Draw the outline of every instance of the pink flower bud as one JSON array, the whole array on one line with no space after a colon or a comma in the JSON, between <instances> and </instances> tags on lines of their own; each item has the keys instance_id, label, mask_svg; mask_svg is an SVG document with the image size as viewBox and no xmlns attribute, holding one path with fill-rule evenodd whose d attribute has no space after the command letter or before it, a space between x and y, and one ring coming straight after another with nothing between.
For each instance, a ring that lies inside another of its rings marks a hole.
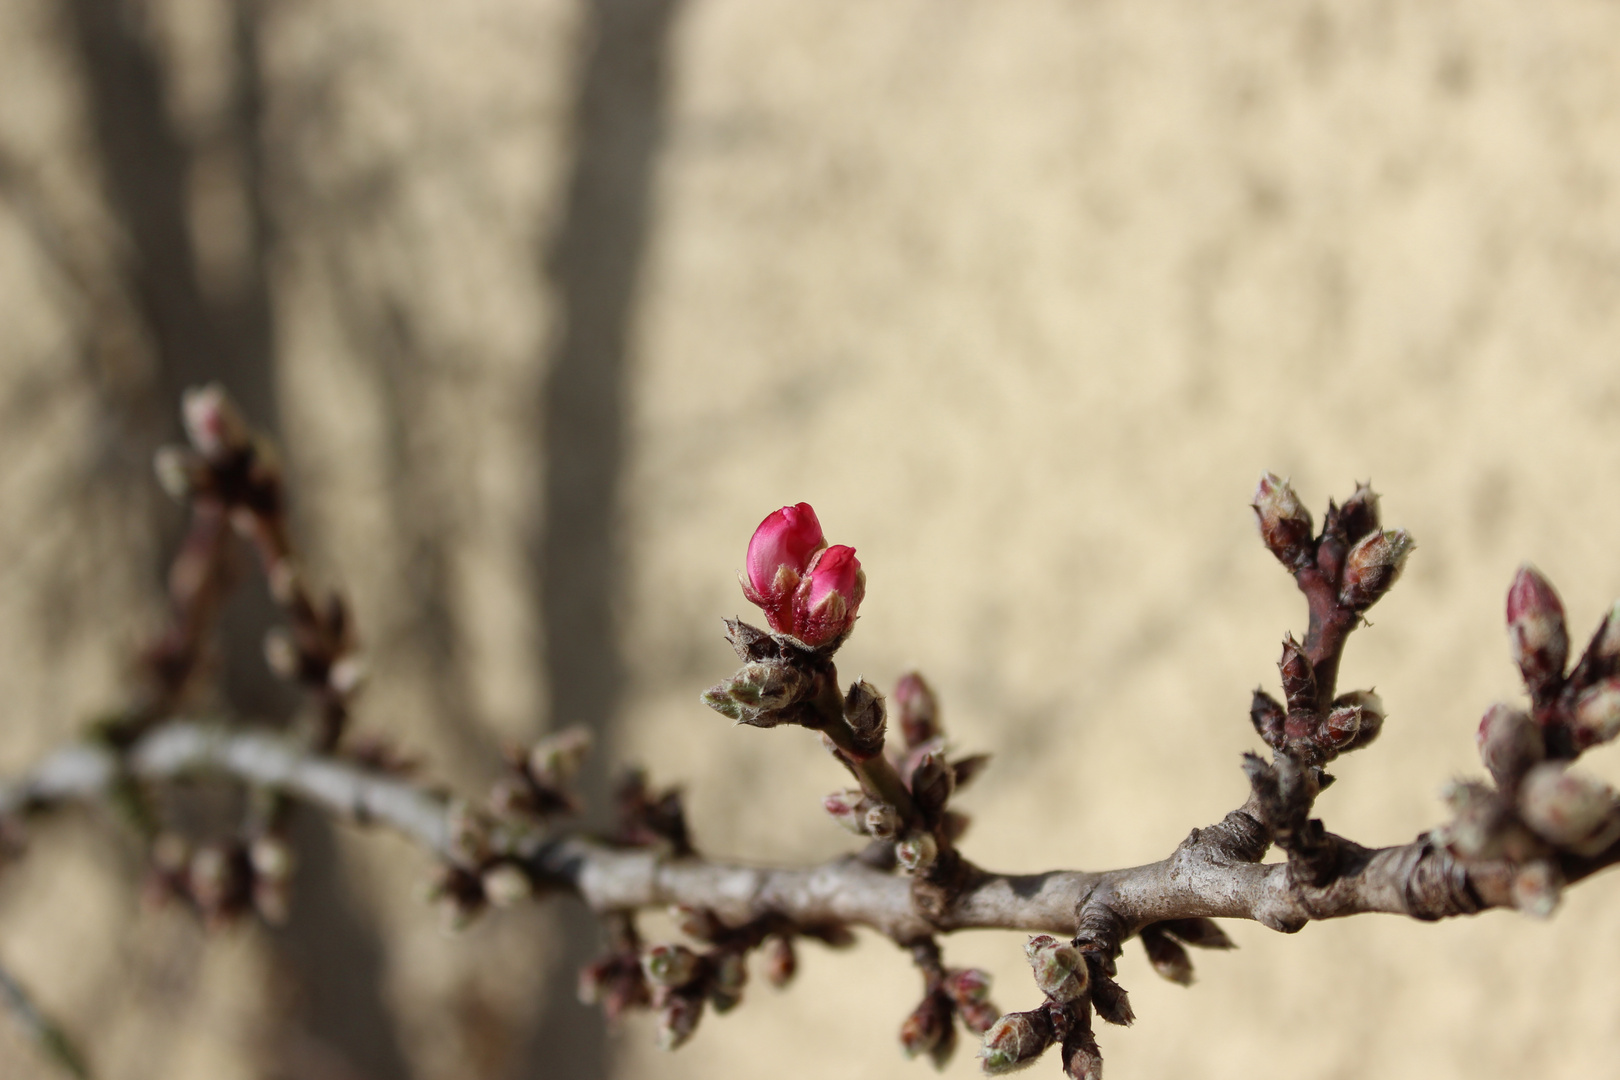
<instances>
[{"instance_id":1,"label":"pink flower bud","mask_svg":"<svg viewBox=\"0 0 1620 1080\"><path fill-rule=\"evenodd\" d=\"M998 1075L1016 1071L1034 1062L1051 1044L1054 1038L1052 1024L1044 1009L1029 1012L1011 1013L1003 1016L992 1025L986 1033L979 1055L983 1071L990 1075Z\"/></svg>"},{"instance_id":2,"label":"pink flower bud","mask_svg":"<svg viewBox=\"0 0 1620 1080\"><path fill-rule=\"evenodd\" d=\"M1556 592L1546 578L1526 563L1519 569L1507 596L1506 615L1513 657L1532 693L1536 694L1562 676L1567 658L1568 640L1563 607Z\"/></svg>"},{"instance_id":3,"label":"pink flower bud","mask_svg":"<svg viewBox=\"0 0 1620 1080\"><path fill-rule=\"evenodd\" d=\"M815 559L794 598L793 613L794 623L793 636L811 647L817 647L840 639L852 628L865 591L865 577L852 547L838 545L826 549Z\"/></svg>"},{"instance_id":4,"label":"pink flower bud","mask_svg":"<svg viewBox=\"0 0 1620 1080\"><path fill-rule=\"evenodd\" d=\"M902 676L894 688L893 699L898 712L900 728L907 748L914 748L940 735L937 700L932 690L919 673L912 672Z\"/></svg>"},{"instance_id":5,"label":"pink flower bud","mask_svg":"<svg viewBox=\"0 0 1620 1080\"><path fill-rule=\"evenodd\" d=\"M815 555L826 547L826 540L813 508L806 502L777 510L766 517L756 529L748 546L746 579L743 586L748 599L763 609L772 628L782 633L793 633L792 598Z\"/></svg>"},{"instance_id":6,"label":"pink flower bud","mask_svg":"<svg viewBox=\"0 0 1620 1080\"><path fill-rule=\"evenodd\" d=\"M1610 677L1589 687L1576 697L1573 707L1572 727L1576 749L1583 749L1609 741L1620 734L1620 677Z\"/></svg>"},{"instance_id":7,"label":"pink flower bud","mask_svg":"<svg viewBox=\"0 0 1620 1080\"><path fill-rule=\"evenodd\" d=\"M1617 810L1614 790L1602 781L1567 768L1563 763L1545 762L1528 771L1522 783L1518 800L1520 814L1532 830L1553 844L1581 855L1595 855L1620 838L1620 814Z\"/></svg>"},{"instance_id":8,"label":"pink flower bud","mask_svg":"<svg viewBox=\"0 0 1620 1080\"><path fill-rule=\"evenodd\" d=\"M1391 589L1416 543L1404 529L1385 532L1373 532L1355 544L1347 555L1340 592L1340 603L1356 611L1365 611Z\"/></svg>"},{"instance_id":9,"label":"pink flower bud","mask_svg":"<svg viewBox=\"0 0 1620 1080\"><path fill-rule=\"evenodd\" d=\"M1088 969L1078 950L1072 943L1061 942L1049 935L1037 935L1030 938L1025 948L1037 985L1048 997L1060 1002L1073 1001L1085 993L1089 979Z\"/></svg>"},{"instance_id":10,"label":"pink flower bud","mask_svg":"<svg viewBox=\"0 0 1620 1080\"><path fill-rule=\"evenodd\" d=\"M1268 472L1262 475L1256 490L1253 503L1261 536L1268 549L1290 570L1297 570L1311 563L1313 556L1312 533L1313 527L1310 513L1303 505L1288 482Z\"/></svg>"},{"instance_id":11,"label":"pink flower bud","mask_svg":"<svg viewBox=\"0 0 1620 1080\"><path fill-rule=\"evenodd\" d=\"M1482 761L1499 786L1506 788L1518 782L1528 769L1544 759L1546 751L1543 734L1528 713L1507 704L1499 703L1490 707L1482 718L1476 736L1476 741Z\"/></svg>"}]
</instances>

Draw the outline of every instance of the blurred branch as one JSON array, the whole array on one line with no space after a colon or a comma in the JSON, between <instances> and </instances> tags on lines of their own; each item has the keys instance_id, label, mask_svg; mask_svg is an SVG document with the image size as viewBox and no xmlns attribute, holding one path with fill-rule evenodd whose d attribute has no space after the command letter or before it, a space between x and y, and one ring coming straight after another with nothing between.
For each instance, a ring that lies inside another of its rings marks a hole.
<instances>
[{"instance_id":1,"label":"blurred branch","mask_svg":"<svg viewBox=\"0 0 1620 1080\"><path fill-rule=\"evenodd\" d=\"M23 1031L50 1061L68 1074L81 1080L88 1080L90 1072L82 1057L61 1027L41 1012L23 986L4 966L0 966L0 1007L9 1013Z\"/></svg>"}]
</instances>

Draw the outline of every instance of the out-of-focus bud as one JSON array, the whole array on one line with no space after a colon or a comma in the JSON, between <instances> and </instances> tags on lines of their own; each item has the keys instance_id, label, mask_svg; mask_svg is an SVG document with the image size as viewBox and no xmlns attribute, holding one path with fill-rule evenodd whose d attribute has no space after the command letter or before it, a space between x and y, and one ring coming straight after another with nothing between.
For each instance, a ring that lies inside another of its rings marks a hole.
<instances>
[{"instance_id":1,"label":"out-of-focus bud","mask_svg":"<svg viewBox=\"0 0 1620 1080\"><path fill-rule=\"evenodd\" d=\"M1554 912L1560 900L1563 883L1562 876L1555 863L1546 859L1538 859L1519 868L1512 882L1510 891L1514 907L1521 912L1543 919L1550 917Z\"/></svg>"},{"instance_id":2,"label":"out-of-focus bud","mask_svg":"<svg viewBox=\"0 0 1620 1080\"><path fill-rule=\"evenodd\" d=\"M902 1048L908 1057L916 1057L922 1054L932 1054L951 1033L951 1006L942 994L930 992L904 1020L900 1029L899 1036Z\"/></svg>"},{"instance_id":3,"label":"out-of-focus bud","mask_svg":"<svg viewBox=\"0 0 1620 1080\"><path fill-rule=\"evenodd\" d=\"M826 547L826 540L813 508L806 502L777 510L766 517L755 530L748 547L743 590L748 599L763 610L771 627L779 633L794 634L793 598L814 556Z\"/></svg>"},{"instance_id":4,"label":"out-of-focus bud","mask_svg":"<svg viewBox=\"0 0 1620 1080\"><path fill-rule=\"evenodd\" d=\"M792 980L797 970L796 950L790 938L785 935L772 935L766 939L762 947L765 975L768 982L779 988L787 986Z\"/></svg>"},{"instance_id":5,"label":"out-of-focus bud","mask_svg":"<svg viewBox=\"0 0 1620 1080\"><path fill-rule=\"evenodd\" d=\"M216 917L226 914L241 899L240 892L245 883L234 852L222 845L211 844L200 847L192 856L188 870L187 884L190 894L200 910L207 916Z\"/></svg>"},{"instance_id":6,"label":"out-of-focus bud","mask_svg":"<svg viewBox=\"0 0 1620 1080\"><path fill-rule=\"evenodd\" d=\"M1089 978L1087 966L1079 951L1072 943L1062 942L1049 935L1037 935L1030 938L1025 947L1026 955L1032 968L1037 986L1049 997L1056 1001L1067 1002L1079 998L1087 989Z\"/></svg>"},{"instance_id":7,"label":"out-of-focus bud","mask_svg":"<svg viewBox=\"0 0 1620 1080\"><path fill-rule=\"evenodd\" d=\"M960 1005L987 1000L992 982L991 975L980 969L970 968L968 969L955 969L948 972L941 985L942 990L955 1004Z\"/></svg>"},{"instance_id":8,"label":"out-of-focus bud","mask_svg":"<svg viewBox=\"0 0 1620 1080\"><path fill-rule=\"evenodd\" d=\"M824 550L816 557L793 600L794 628L791 635L813 649L840 641L854 625L860 604L864 598L866 579L852 547L836 545Z\"/></svg>"},{"instance_id":9,"label":"out-of-focus bud","mask_svg":"<svg viewBox=\"0 0 1620 1080\"><path fill-rule=\"evenodd\" d=\"M886 710L883 697L872 684L863 679L851 685L844 703L844 716L853 733L856 752L864 757L872 757L882 752L886 730Z\"/></svg>"},{"instance_id":10,"label":"out-of-focus bud","mask_svg":"<svg viewBox=\"0 0 1620 1080\"><path fill-rule=\"evenodd\" d=\"M1469 859L1493 858L1501 856L1500 834L1505 823L1505 809L1494 791L1479 783L1458 780L1447 785L1441 795L1453 814L1453 820L1436 832L1436 839L1444 843L1459 855Z\"/></svg>"},{"instance_id":11,"label":"out-of-focus bud","mask_svg":"<svg viewBox=\"0 0 1620 1080\"><path fill-rule=\"evenodd\" d=\"M1139 935L1151 965L1162 978L1182 986L1192 985L1193 977L1193 966L1185 949L1162 929L1155 925L1144 928Z\"/></svg>"},{"instance_id":12,"label":"out-of-focus bud","mask_svg":"<svg viewBox=\"0 0 1620 1080\"><path fill-rule=\"evenodd\" d=\"M1560 762L1543 762L1526 772L1519 791L1518 806L1521 815L1530 828L1553 844L1581 855L1595 855L1620 838L1620 811L1616 808L1615 791L1603 781L1568 768Z\"/></svg>"},{"instance_id":13,"label":"out-of-focus bud","mask_svg":"<svg viewBox=\"0 0 1620 1080\"><path fill-rule=\"evenodd\" d=\"M1355 611L1364 611L1378 601L1394 585L1416 543L1405 529L1370 533L1354 545L1347 556L1340 589L1340 603Z\"/></svg>"},{"instance_id":14,"label":"out-of-focus bud","mask_svg":"<svg viewBox=\"0 0 1620 1080\"><path fill-rule=\"evenodd\" d=\"M1358 483L1355 492L1338 511L1338 523L1347 543L1354 544L1370 533L1378 529L1380 524L1379 497L1367 484Z\"/></svg>"},{"instance_id":15,"label":"out-of-focus bud","mask_svg":"<svg viewBox=\"0 0 1620 1080\"><path fill-rule=\"evenodd\" d=\"M1255 511L1261 536L1268 549L1290 570L1297 570L1309 565L1314 557L1312 517L1288 483L1268 472L1262 475L1256 490L1252 506Z\"/></svg>"},{"instance_id":16,"label":"out-of-focus bud","mask_svg":"<svg viewBox=\"0 0 1620 1080\"><path fill-rule=\"evenodd\" d=\"M1612 740L1620 731L1620 677L1609 677L1584 690L1576 697L1572 711L1572 731L1576 749L1584 749Z\"/></svg>"},{"instance_id":17,"label":"out-of-focus bud","mask_svg":"<svg viewBox=\"0 0 1620 1080\"><path fill-rule=\"evenodd\" d=\"M937 699L932 690L920 674L912 672L902 676L895 686L893 698L897 708L901 733L907 748L913 748L940 736Z\"/></svg>"},{"instance_id":18,"label":"out-of-focus bud","mask_svg":"<svg viewBox=\"0 0 1620 1080\"><path fill-rule=\"evenodd\" d=\"M532 747L527 756L526 768L530 776L539 784L558 787L568 784L577 774L591 748L591 734L585 727L574 726L544 737Z\"/></svg>"},{"instance_id":19,"label":"out-of-focus bud","mask_svg":"<svg viewBox=\"0 0 1620 1080\"><path fill-rule=\"evenodd\" d=\"M252 891L252 902L254 908L265 923L274 926L284 925L290 916L290 886L288 881L256 878L253 882Z\"/></svg>"},{"instance_id":20,"label":"out-of-focus bud","mask_svg":"<svg viewBox=\"0 0 1620 1080\"><path fill-rule=\"evenodd\" d=\"M709 909L683 905L674 905L669 910L669 915L679 931L687 936L700 941L713 941L723 930L723 926Z\"/></svg>"},{"instance_id":21,"label":"out-of-focus bud","mask_svg":"<svg viewBox=\"0 0 1620 1080\"><path fill-rule=\"evenodd\" d=\"M183 502L198 494L208 491L213 482L212 475L205 460L197 453L187 448L178 446L163 446L155 452L153 462L154 472L160 486L170 497L179 502Z\"/></svg>"},{"instance_id":22,"label":"out-of-focus bud","mask_svg":"<svg viewBox=\"0 0 1620 1080\"><path fill-rule=\"evenodd\" d=\"M452 803L447 812L447 826L449 833L446 852L451 861L462 867L475 868L487 861L491 853L493 822L479 809L459 800Z\"/></svg>"},{"instance_id":23,"label":"out-of-focus bud","mask_svg":"<svg viewBox=\"0 0 1620 1080\"><path fill-rule=\"evenodd\" d=\"M1281 749L1286 741L1285 728L1286 712L1283 706L1262 689L1256 688L1253 692L1250 715L1253 726L1263 741L1274 749Z\"/></svg>"},{"instance_id":24,"label":"out-of-focus bud","mask_svg":"<svg viewBox=\"0 0 1620 1080\"><path fill-rule=\"evenodd\" d=\"M1375 740L1381 731L1386 715L1381 698L1372 691L1348 691L1336 698L1332 704L1335 709L1352 707L1359 710L1359 725L1357 733L1344 751L1359 750Z\"/></svg>"},{"instance_id":25,"label":"out-of-focus bud","mask_svg":"<svg viewBox=\"0 0 1620 1080\"><path fill-rule=\"evenodd\" d=\"M1620 661L1620 601L1616 601L1611 607L1604 620L1595 634L1590 647L1594 658L1607 670L1612 670Z\"/></svg>"},{"instance_id":26,"label":"out-of-focus bud","mask_svg":"<svg viewBox=\"0 0 1620 1080\"><path fill-rule=\"evenodd\" d=\"M501 861L486 869L481 876L484 893L490 904L497 908L510 907L532 896L534 892L534 885L528 874L515 864Z\"/></svg>"},{"instance_id":27,"label":"out-of-focus bud","mask_svg":"<svg viewBox=\"0 0 1620 1080\"><path fill-rule=\"evenodd\" d=\"M261 835L253 840L248 851L250 865L256 878L286 882L290 879L295 865L295 859L291 848L285 839L275 835Z\"/></svg>"},{"instance_id":28,"label":"out-of-focus bud","mask_svg":"<svg viewBox=\"0 0 1620 1080\"><path fill-rule=\"evenodd\" d=\"M885 803L870 805L865 812L864 823L866 833L881 840L894 838L901 824L899 814L893 806Z\"/></svg>"},{"instance_id":29,"label":"out-of-focus bud","mask_svg":"<svg viewBox=\"0 0 1620 1080\"><path fill-rule=\"evenodd\" d=\"M748 973L745 959L740 953L725 950L710 955L715 974L709 988L709 1000L717 1013L725 1013L738 1004L747 981Z\"/></svg>"},{"instance_id":30,"label":"out-of-focus bud","mask_svg":"<svg viewBox=\"0 0 1620 1080\"><path fill-rule=\"evenodd\" d=\"M363 656L355 651L338 656L332 663L328 671L327 683L334 691L345 697L350 697L357 693L366 680L368 673L368 664Z\"/></svg>"},{"instance_id":31,"label":"out-of-focus bud","mask_svg":"<svg viewBox=\"0 0 1620 1080\"><path fill-rule=\"evenodd\" d=\"M958 759L952 763L952 767L955 790L959 791L965 788L985 770L991 759L991 754L981 753Z\"/></svg>"},{"instance_id":32,"label":"out-of-focus bud","mask_svg":"<svg viewBox=\"0 0 1620 1080\"><path fill-rule=\"evenodd\" d=\"M183 393L181 406L183 425L193 446L209 461L218 463L248 449L252 442L252 433L237 408L219 383L211 383L206 386L188 389Z\"/></svg>"},{"instance_id":33,"label":"out-of-focus bud","mask_svg":"<svg viewBox=\"0 0 1620 1080\"><path fill-rule=\"evenodd\" d=\"M1193 918L1166 920L1158 925L1186 945L1199 948L1225 950L1235 948L1235 944L1211 918Z\"/></svg>"},{"instance_id":34,"label":"out-of-focus bud","mask_svg":"<svg viewBox=\"0 0 1620 1080\"><path fill-rule=\"evenodd\" d=\"M1526 684L1534 696L1555 684L1563 674L1568 655L1568 638L1563 607L1554 587L1533 567L1525 563L1517 573L1507 596L1506 617L1512 653Z\"/></svg>"},{"instance_id":35,"label":"out-of-focus bud","mask_svg":"<svg viewBox=\"0 0 1620 1080\"><path fill-rule=\"evenodd\" d=\"M673 1050L687 1042L695 1031L702 1016L704 1000L701 996L679 993L672 993L665 996L659 1006L657 1026L657 1041L660 1049Z\"/></svg>"},{"instance_id":36,"label":"out-of-focus bud","mask_svg":"<svg viewBox=\"0 0 1620 1080\"><path fill-rule=\"evenodd\" d=\"M954 791L954 772L941 753L933 753L926 756L911 773L910 786L913 797L921 811L930 817L943 809Z\"/></svg>"},{"instance_id":37,"label":"out-of-focus bud","mask_svg":"<svg viewBox=\"0 0 1620 1080\"><path fill-rule=\"evenodd\" d=\"M865 834L869 831L866 822L867 811L873 806L872 802L861 790L847 789L826 795L823 800L823 807L840 826L857 835Z\"/></svg>"},{"instance_id":38,"label":"out-of-focus bud","mask_svg":"<svg viewBox=\"0 0 1620 1080\"><path fill-rule=\"evenodd\" d=\"M1516 784L1526 771L1544 759L1546 752L1544 735L1528 713L1509 704L1496 703L1487 710L1478 727L1476 742L1483 763L1499 786L1506 789Z\"/></svg>"},{"instance_id":39,"label":"out-of-focus bud","mask_svg":"<svg viewBox=\"0 0 1620 1080\"><path fill-rule=\"evenodd\" d=\"M290 632L282 627L274 627L266 633L264 641L264 655L267 665L277 677L286 681L292 681L299 677L302 666L302 656Z\"/></svg>"},{"instance_id":40,"label":"out-of-focus bud","mask_svg":"<svg viewBox=\"0 0 1620 1080\"><path fill-rule=\"evenodd\" d=\"M1317 686L1312 666L1302 647L1291 634L1285 636L1278 666L1289 711L1313 711L1316 703Z\"/></svg>"},{"instance_id":41,"label":"out-of-focus bud","mask_svg":"<svg viewBox=\"0 0 1620 1080\"><path fill-rule=\"evenodd\" d=\"M897 844L895 850L896 861L902 870L909 874L914 874L927 870L938 858L938 844L931 833L919 831L908 835Z\"/></svg>"},{"instance_id":42,"label":"out-of-focus bud","mask_svg":"<svg viewBox=\"0 0 1620 1080\"><path fill-rule=\"evenodd\" d=\"M642 956L642 967L647 980L656 986L674 988L686 985L696 977L699 967L699 957L690 948L677 944L663 944L650 947Z\"/></svg>"},{"instance_id":43,"label":"out-of-focus bud","mask_svg":"<svg viewBox=\"0 0 1620 1080\"><path fill-rule=\"evenodd\" d=\"M1052 1043L1054 1035L1050 1019L1043 1009L1029 1012L1008 1013L997 1020L986 1032L979 1055L983 1071L989 1075L1000 1075L1019 1070L1033 1063Z\"/></svg>"}]
</instances>

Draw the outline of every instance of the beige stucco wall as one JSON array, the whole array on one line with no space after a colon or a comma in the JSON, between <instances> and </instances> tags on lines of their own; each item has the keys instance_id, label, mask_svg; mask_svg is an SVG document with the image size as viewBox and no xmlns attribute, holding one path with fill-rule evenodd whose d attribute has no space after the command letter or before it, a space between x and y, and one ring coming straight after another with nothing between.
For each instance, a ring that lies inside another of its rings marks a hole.
<instances>
[{"instance_id":1,"label":"beige stucco wall","mask_svg":"<svg viewBox=\"0 0 1620 1080\"><path fill-rule=\"evenodd\" d=\"M735 731L696 700L731 665L718 620L744 608L734 579L752 525L783 502L812 501L833 540L859 549L869 595L840 669L886 686L913 665L937 683L954 737L998 760L962 803L976 818L966 852L996 869L1097 868L1153 859L1242 800L1248 690L1272 682L1278 639L1305 620L1290 583L1256 541L1247 501L1261 469L1289 474L1314 509L1369 477L1419 545L1405 580L1350 645L1344 685L1376 685L1391 713L1381 741L1345 763L1318 808L1330 827L1369 844L1402 842L1440 820L1439 786L1476 771L1472 727L1489 702L1516 692L1500 620L1513 567L1531 559L1560 586L1579 636L1620 592L1620 363L1620 12L1599 3L1278 4L687 0L670 36L667 134L657 165L630 348L620 616L631 683L615 753L687 785L695 834L706 852L769 862L830 857L846 844L816 805L841 779L814 741L794 731ZM289 165L314 203L284 234L275 277L282 404L317 566L351 588L377 659L370 717L392 719L467 779L494 738L547 726L520 558L540 443L513 399L532 391L556 309L532 252L559 223L581 14L571 6L489 1L464 8L300 4L273 26L271 75L297 86L335 40L377 65L330 61L358 95ZM1376 916L1310 927L1293 939L1241 924L1236 954L1203 957L1191 991L1158 982L1133 945L1120 965L1140 1021L1100 1034L1111 1077L1599 1076L1620 1050L1619 885L1607 876L1581 886L1548 924L1504 912L1432 927ZM73 450L99 422L71 373L76 308L39 294L42 270L13 209L0 201L4 381L0 463L0 663L10 708L0 753L14 767L117 692L119 657L139 622L142 565L110 526L83 540L96 512L58 495L87 465ZM98 866L110 847L81 829L62 852L39 846L0 886L0 954L69 1017L100 1007L115 1019L89 1038L116 1075L253 1076L252 939L189 960L229 1022L198 1011L138 1019L122 951L145 921ZM624 1076L920 1076L892 1040L917 983L898 951L867 939L848 956L807 951L801 983L785 994L762 987L672 1058L653 1051L650 1023L632 1019L615 1044ZM412 360L416 478L444 524L472 737L447 723L397 627L411 620L384 484L383 376L338 316L381 295L408 305L426 329ZM368 840L349 845L377 895L420 1075L466 1076L438 1004L450 983L478 982L498 1016L521 1015L536 930L492 925L446 945L407 891L424 867ZM75 178L71 77L54 68L47 3L0 10L30 34L0 32L5 82L46 87L31 107L0 93L0 140ZM988 966L1005 1009L1035 1003L1016 937L984 932L946 942L948 961ZM341 199L383 162L405 178L356 209ZM28 406L29 377L63 385L48 415ZM60 603L69 633L39 635L41 612ZM1596 753L1591 767L1620 782L1613 752Z\"/></svg>"}]
</instances>

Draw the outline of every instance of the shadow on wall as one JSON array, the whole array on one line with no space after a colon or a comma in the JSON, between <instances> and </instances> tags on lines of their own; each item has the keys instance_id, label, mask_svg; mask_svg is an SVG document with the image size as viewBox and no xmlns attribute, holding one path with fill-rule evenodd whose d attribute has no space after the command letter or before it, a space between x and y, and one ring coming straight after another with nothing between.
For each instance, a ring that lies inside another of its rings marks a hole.
<instances>
[{"instance_id":1,"label":"shadow on wall","mask_svg":"<svg viewBox=\"0 0 1620 1080\"><path fill-rule=\"evenodd\" d=\"M681 0L594 0L585 31L587 53L577 93L572 135L575 157L562 224L547 253L545 271L559 302L563 323L549 359L542 406L546 476L534 559L550 689L551 725L586 724L598 737L584 791L593 806L605 805L613 726L624 672L612 616L623 577L617 518L624 456L626 363L640 269L652 214L651 189L665 129L670 41ZM597 946L596 922L578 904L554 909L561 948L548 974L523 1075L586 1079L604 1075L608 1069L602 1013L573 999L577 969L592 958Z\"/></svg>"}]
</instances>

